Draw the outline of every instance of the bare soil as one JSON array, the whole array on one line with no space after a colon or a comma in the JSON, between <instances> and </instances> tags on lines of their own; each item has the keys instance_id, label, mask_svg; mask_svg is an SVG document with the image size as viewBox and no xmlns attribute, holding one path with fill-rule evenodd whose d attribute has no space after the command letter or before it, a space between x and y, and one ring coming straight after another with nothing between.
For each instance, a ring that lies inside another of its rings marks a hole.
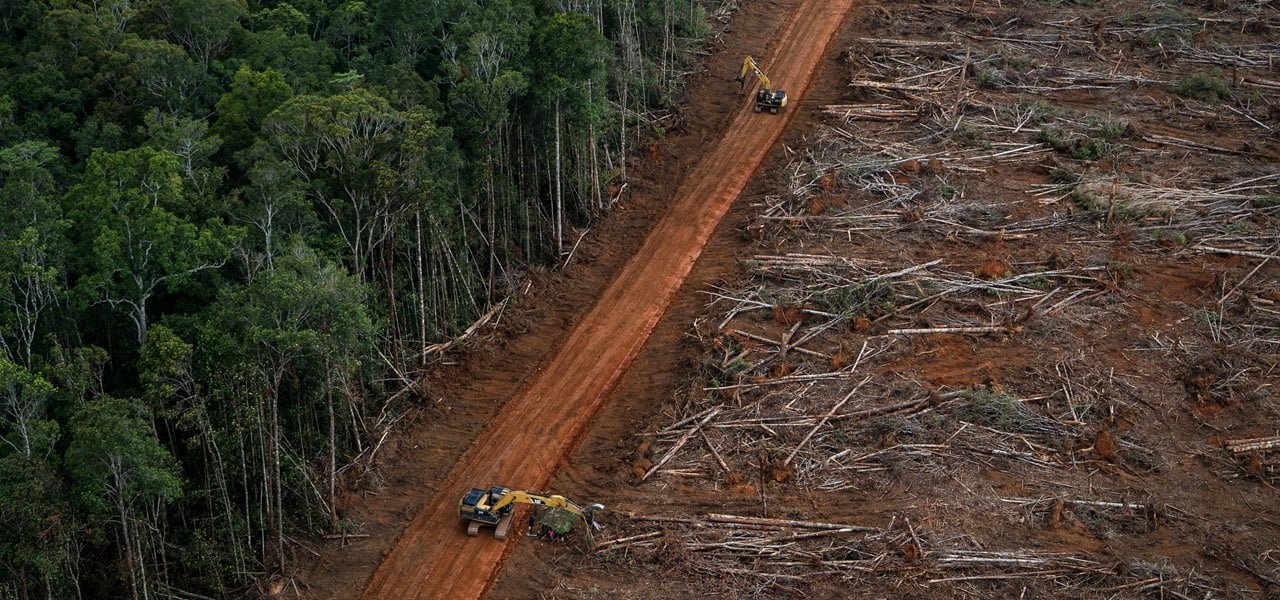
<instances>
[{"instance_id":1,"label":"bare soil","mask_svg":"<svg viewBox=\"0 0 1280 600\"><path fill-rule=\"evenodd\" d=\"M743 2L665 142L647 152L615 217L595 226L564 271L541 273L486 333L432 368L413 422L380 449L384 475L348 499L345 515L366 537L332 541L297 579L309 597L478 597L512 598L865 597L1269 598L1280 594L1280 453L1276 378L1280 355L1280 82L1280 9L1266 2L1015 2L862 4L833 14L834 43L807 35L824 55L808 87L786 31L812 1ZM561 542L466 538L455 516L462 488L492 483L533 487L608 506L605 530ZM805 92L787 108L787 130L766 158L777 116L748 114L731 76L746 53L760 57L780 88ZM756 173L713 232L661 233L692 197L738 196L733 167ZM592 319L619 314L653 332L640 348L625 331L607 333L613 344L591 346ZM707 235L698 263L641 255ZM721 135L738 149L759 148L760 158L714 158ZM834 530L772 521L728 523L714 514L842 525ZM564 409L576 399L598 406L534 419L522 410ZM626 367L594 380L593 362ZM629 270L658 264L666 275L632 275Z\"/></svg>"}]
</instances>

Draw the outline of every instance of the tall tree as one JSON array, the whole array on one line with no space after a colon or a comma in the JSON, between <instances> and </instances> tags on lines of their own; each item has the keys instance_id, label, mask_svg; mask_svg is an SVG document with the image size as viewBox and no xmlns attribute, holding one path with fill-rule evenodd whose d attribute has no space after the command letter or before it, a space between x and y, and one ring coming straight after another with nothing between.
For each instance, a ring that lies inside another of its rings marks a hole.
<instances>
[{"instance_id":1,"label":"tall tree","mask_svg":"<svg viewBox=\"0 0 1280 600\"><path fill-rule=\"evenodd\" d=\"M103 77L117 77L112 91L130 105L118 108L115 113L126 115L141 108L153 107L169 114L198 115L211 84L202 67L181 47L164 40L146 39L129 36L118 46L118 52L111 54L116 58L104 67L114 72Z\"/></svg>"},{"instance_id":2,"label":"tall tree","mask_svg":"<svg viewBox=\"0 0 1280 600\"><path fill-rule=\"evenodd\" d=\"M552 115L553 136L555 140L554 159L554 228L557 254L561 253L564 221L566 217L563 195L562 143L562 122L578 125L580 130L591 135L581 137L583 146L594 149L595 123L602 109L603 99L600 94L605 88L607 43L588 16L574 13L560 13L541 19L534 33L531 52L536 66L536 89L540 90L533 102ZM574 188L588 187L586 197L591 198L598 183L594 178ZM592 158L589 171L594 174L596 167Z\"/></svg>"},{"instance_id":3,"label":"tall tree","mask_svg":"<svg viewBox=\"0 0 1280 600\"><path fill-rule=\"evenodd\" d=\"M229 369L260 383L249 388L252 405L244 407L261 414L240 422L255 423L259 430L247 438L262 445L249 450L261 466L266 514L265 531L270 537L268 562L278 565L285 559L285 505L297 505L298 497L287 502L285 480L304 481L311 476L303 465L324 460L328 479L310 483L313 490L332 488L338 446L336 418L341 415L346 429L356 435L356 425L348 421L364 411L354 384L357 370L367 359L374 328L365 305L365 287L338 265L323 258L296 240L277 260L275 268L260 273L251 285L226 290L213 310L214 320L202 335L222 358L209 362L218 370ZM323 456L286 455L287 448L307 448L307 439L323 439L327 450ZM311 497L332 516L333 492ZM231 377L227 381L213 384L218 388L239 384ZM323 432L306 424L329 421ZM335 397L342 401L341 410L334 406Z\"/></svg>"},{"instance_id":4,"label":"tall tree","mask_svg":"<svg viewBox=\"0 0 1280 600\"><path fill-rule=\"evenodd\" d=\"M147 411L137 401L102 397L85 403L71 421L71 441L66 454L67 466L75 481L79 502L90 514L104 517L117 527L120 550L131 598L149 598L155 582L164 580L165 572L156 573L151 563L157 552L163 552L164 522L162 517L167 504L180 497L182 490L177 463L155 438Z\"/></svg>"},{"instance_id":5,"label":"tall tree","mask_svg":"<svg viewBox=\"0 0 1280 600\"><path fill-rule=\"evenodd\" d=\"M350 260L347 265L360 280L366 280L383 244L388 242L396 225L419 195L439 192L437 182L454 163L447 149L448 130L437 127L431 114L420 110L398 111L380 96L360 88L327 97L308 95L292 98L266 119L264 145L279 159L292 166L331 231L344 243Z\"/></svg>"},{"instance_id":6,"label":"tall tree","mask_svg":"<svg viewBox=\"0 0 1280 600\"><path fill-rule=\"evenodd\" d=\"M28 459L49 460L54 449L53 445L57 440L58 427L56 422L48 419L46 406L54 391L53 386L41 376L32 374L24 368L5 359L0 359L0 442L4 442L15 454Z\"/></svg>"},{"instance_id":7,"label":"tall tree","mask_svg":"<svg viewBox=\"0 0 1280 600\"><path fill-rule=\"evenodd\" d=\"M371 11L373 41L389 62L407 64L416 68L431 50L439 45L447 22L455 21L463 6L459 0L439 0L431 2L423 2L416 0L372 0L368 3Z\"/></svg>"},{"instance_id":8,"label":"tall tree","mask_svg":"<svg viewBox=\"0 0 1280 600\"><path fill-rule=\"evenodd\" d=\"M294 94L281 72L271 69L255 71L243 65L235 74L228 89L216 103L217 118L210 129L225 142L225 150L234 156L252 145L260 130L263 119Z\"/></svg>"},{"instance_id":9,"label":"tall tree","mask_svg":"<svg viewBox=\"0 0 1280 600\"><path fill-rule=\"evenodd\" d=\"M149 303L165 287L180 287L198 272L219 267L227 261L231 245L242 235L238 228L225 226L216 217L199 224L182 218L192 210L184 204L192 198L184 192L179 160L170 152L144 147L133 150L113 153L96 153L90 158L83 180L68 193L69 212L83 229L79 232L85 242L83 271L77 286L90 298L117 308L125 308L135 327L138 348L145 344L147 329L151 319Z\"/></svg>"},{"instance_id":10,"label":"tall tree","mask_svg":"<svg viewBox=\"0 0 1280 600\"><path fill-rule=\"evenodd\" d=\"M67 487L54 461L7 452L0 448L0 520L4 525L0 530L0 581L6 581L5 591L19 598L81 598L77 577L79 566L77 538L84 534L73 518L74 512L68 501Z\"/></svg>"},{"instance_id":11,"label":"tall tree","mask_svg":"<svg viewBox=\"0 0 1280 600\"><path fill-rule=\"evenodd\" d=\"M206 70L214 59L243 31L239 21L247 17L248 9L244 0L173 0L169 14L169 27L172 37L198 59Z\"/></svg>"},{"instance_id":12,"label":"tall tree","mask_svg":"<svg viewBox=\"0 0 1280 600\"><path fill-rule=\"evenodd\" d=\"M168 151L177 159L186 192L195 196L197 200L191 204L203 210L189 216L201 220L216 216L207 212L214 204L214 197L225 179L227 168L212 161L222 142L221 138L209 132L209 123L202 119L194 119L162 113L156 109L145 115L144 122L148 139L147 146Z\"/></svg>"},{"instance_id":13,"label":"tall tree","mask_svg":"<svg viewBox=\"0 0 1280 600\"><path fill-rule=\"evenodd\" d=\"M64 262L66 221L62 218L53 175L49 169L57 159L56 150L44 142L23 142L0 151L0 175L4 176L0 189L0 326L0 346L11 359L31 368L41 315L64 296Z\"/></svg>"}]
</instances>

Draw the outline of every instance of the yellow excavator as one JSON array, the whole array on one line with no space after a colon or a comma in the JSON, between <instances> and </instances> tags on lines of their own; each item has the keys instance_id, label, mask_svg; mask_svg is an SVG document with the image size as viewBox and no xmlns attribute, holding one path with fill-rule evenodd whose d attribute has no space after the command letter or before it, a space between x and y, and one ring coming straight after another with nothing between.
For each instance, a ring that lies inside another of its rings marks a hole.
<instances>
[{"instance_id":1,"label":"yellow excavator","mask_svg":"<svg viewBox=\"0 0 1280 600\"><path fill-rule=\"evenodd\" d=\"M740 73L734 80L740 82L740 90L745 90L747 72L753 72L759 80L760 88L756 94L754 109L756 113L766 110L772 114L776 114L787 104L787 96L785 91L779 90L773 90L769 78L749 54L744 60Z\"/></svg>"},{"instance_id":2,"label":"yellow excavator","mask_svg":"<svg viewBox=\"0 0 1280 600\"><path fill-rule=\"evenodd\" d=\"M593 504L584 508L561 495L541 494L518 490L503 486L494 486L487 490L473 487L462 499L460 506L460 516L468 522L467 534L473 536L478 535L481 527L485 525L495 525L495 539L505 540L511 524L514 505L520 503L562 509L581 517L594 529L599 530L600 526L594 521L594 512L605 507L600 504Z\"/></svg>"}]
</instances>

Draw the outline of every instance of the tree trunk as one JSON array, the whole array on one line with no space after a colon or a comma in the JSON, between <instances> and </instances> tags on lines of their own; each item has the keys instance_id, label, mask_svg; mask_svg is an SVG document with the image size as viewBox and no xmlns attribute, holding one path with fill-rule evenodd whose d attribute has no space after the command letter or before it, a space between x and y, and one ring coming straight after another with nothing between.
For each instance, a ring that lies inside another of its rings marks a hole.
<instances>
[{"instance_id":1,"label":"tree trunk","mask_svg":"<svg viewBox=\"0 0 1280 600\"><path fill-rule=\"evenodd\" d=\"M418 300L419 342L419 347L424 346L428 338L426 322L427 322L426 312L425 285L423 265L424 258L422 233L421 210L415 210L416 256L415 266L417 279L416 284ZM421 365L426 366L426 356L419 351Z\"/></svg>"},{"instance_id":2,"label":"tree trunk","mask_svg":"<svg viewBox=\"0 0 1280 600\"><path fill-rule=\"evenodd\" d=\"M114 497L121 530L122 540L132 599L139 600L139 577L137 566L138 558L135 552L135 544L130 527L130 518L128 508L128 504L123 496L126 485L123 467L118 458L113 458L111 467L112 471L111 475L114 479L114 488L111 493Z\"/></svg>"},{"instance_id":3,"label":"tree trunk","mask_svg":"<svg viewBox=\"0 0 1280 600\"><path fill-rule=\"evenodd\" d=\"M554 121L555 131L555 219L554 230L557 260L563 256L563 227L564 209L562 193L561 137L560 124L560 100L557 96L555 103L555 117Z\"/></svg>"},{"instance_id":4,"label":"tree trunk","mask_svg":"<svg viewBox=\"0 0 1280 600\"><path fill-rule=\"evenodd\" d=\"M332 385L332 367L326 358L326 394L328 418L328 461L329 465L328 482L328 488L331 530L336 532L338 523L336 508L336 420L333 402Z\"/></svg>"},{"instance_id":5,"label":"tree trunk","mask_svg":"<svg viewBox=\"0 0 1280 600\"><path fill-rule=\"evenodd\" d=\"M595 210L601 210L603 206L600 190L596 136L594 128L594 120L588 122L589 161L591 192L592 203ZM589 79L588 83L589 101L594 103L594 96L591 83Z\"/></svg>"}]
</instances>

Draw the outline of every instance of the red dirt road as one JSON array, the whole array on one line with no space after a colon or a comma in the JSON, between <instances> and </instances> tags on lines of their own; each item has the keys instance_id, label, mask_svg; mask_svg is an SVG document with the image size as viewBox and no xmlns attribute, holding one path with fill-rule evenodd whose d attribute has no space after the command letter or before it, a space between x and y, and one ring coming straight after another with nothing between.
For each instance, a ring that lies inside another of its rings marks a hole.
<instances>
[{"instance_id":1,"label":"red dirt road","mask_svg":"<svg viewBox=\"0 0 1280 600\"><path fill-rule=\"evenodd\" d=\"M747 94L721 142L683 181L666 215L566 340L559 353L543 366L498 414L450 472L436 494L411 523L364 587L363 598L480 598L495 579L508 544L494 540L489 528L479 537L468 537L457 513L459 499L469 488L500 484L522 489L541 490L633 361L689 273L721 219L778 140L803 98L818 64L852 4L852 0L807 0L791 15L769 57L758 57L777 87L787 91L791 102L781 115L755 114Z\"/></svg>"}]
</instances>

